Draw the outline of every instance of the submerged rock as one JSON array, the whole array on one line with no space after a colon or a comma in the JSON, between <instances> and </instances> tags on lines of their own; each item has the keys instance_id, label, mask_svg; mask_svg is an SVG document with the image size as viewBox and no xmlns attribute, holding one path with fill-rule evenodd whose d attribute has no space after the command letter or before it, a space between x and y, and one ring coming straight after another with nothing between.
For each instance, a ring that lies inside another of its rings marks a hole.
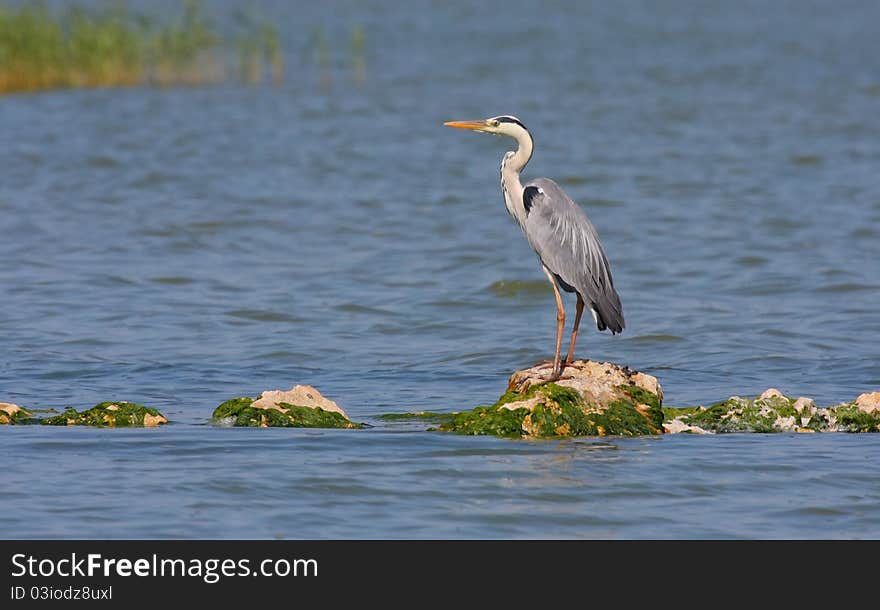
<instances>
[{"instance_id":1,"label":"submerged rock","mask_svg":"<svg viewBox=\"0 0 880 610\"><path fill-rule=\"evenodd\" d=\"M880 392L861 395L854 401L824 408L817 407L812 399L805 397L795 399L786 396L773 387L754 398L732 396L726 400L708 407L670 408L663 409L667 419L662 426L670 433L687 432L712 433L749 432L765 433L786 432L880 432Z\"/></svg>"},{"instance_id":2,"label":"submerged rock","mask_svg":"<svg viewBox=\"0 0 880 610\"><path fill-rule=\"evenodd\" d=\"M39 423L46 425L64 426L73 425L78 425L102 427L129 427L136 426L151 427L164 424L169 421L156 409L133 403L121 401L117 402L102 402L87 410L79 412L71 408L58 415L41 419Z\"/></svg>"},{"instance_id":3,"label":"submerged rock","mask_svg":"<svg viewBox=\"0 0 880 610\"><path fill-rule=\"evenodd\" d=\"M240 397L227 400L215 409L212 416L216 422L235 426L252 427L292 427L315 428L362 428L363 425L352 422L344 411L333 401L326 398L314 387L306 385L297 385L287 391L275 390L264 391L258 398Z\"/></svg>"},{"instance_id":4,"label":"submerged rock","mask_svg":"<svg viewBox=\"0 0 880 610\"><path fill-rule=\"evenodd\" d=\"M0 402L0 425L10 425L24 423L32 417L32 414L18 405L11 403Z\"/></svg>"},{"instance_id":5,"label":"submerged rock","mask_svg":"<svg viewBox=\"0 0 880 610\"><path fill-rule=\"evenodd\" d=\"M678 433L705 434L711 434L711 432L701 427L684 423L680 418L675 418L663 423L664 430L669 433L677 434Z\"/></svg>"},{"instance_id":6,"label":"submerged rock","mask_svg":"<svg viewBox=\"0 0 880 610\"><path fill-rule=\"evenodd\" d=\"M506 393L493 405L451 414L440 423L438 429L465 434L536 438L618 435L630 436L663 433L662 390L656 378L614 364L580 360L565 368L561 378L551 382L547 381L552 371L552 364L541 364L514 373L510 376Z\"/></svg>"}]
</instances>

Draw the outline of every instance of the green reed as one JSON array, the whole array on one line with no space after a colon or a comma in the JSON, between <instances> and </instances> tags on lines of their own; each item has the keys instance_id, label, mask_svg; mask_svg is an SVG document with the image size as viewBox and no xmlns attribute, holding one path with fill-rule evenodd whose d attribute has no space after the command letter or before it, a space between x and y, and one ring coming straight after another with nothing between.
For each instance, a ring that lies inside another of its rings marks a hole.
<instances>
[{"instance_id":1,"label":"green reed","mask_svg":"<svg viewBox=\"0 0 880 610\"><path fill-rule=\"evenodd\" d=\"M274 27L250 20L243 23L244 31L228 39L218 34L205 16L198 0L182 0L180 16L159 22L146 16L130 12L121 1L102 9L88 10L77 7L54 13L42 5L30 3L16 8L0 7L0 93L74 87L105 87L147 85L164 86L209 84L226 80L236 72L228 69L226 59L233 48L246 46L253 57L251 69L261 75L265 64L275 84L283 82L283 66L280 40ZM248 83L263 79L249 78Z\"/></svg>"},{"instance_id":2,"label":"green reed","mask_svg":"<svg viewBox=\"0 0 880 610\"><path fill-rule=\"evenodd\" d=\"M284 65L279 35L276 26L262 18L250 7L245 10L240 10L236 13L237 21L244 27L244 33L238 36L236 43L240 77L243 82L254 84L262 82L268 78L273 84L280 85L284 79Z\"/></svg>"},{"instance_id":3,"label":"green reed","mask_svg":"<svg viewBox=\"0 0 880 610\"><path fill-rule=\"evenodd\" d=\"M357 87L363 86L367 80L367 68L366 35L364 27L357 23L351 29L348 46L344 57L339 51L339 46L345 41L340 38L332 38L326 35L324 29L320 26L313 28L303 48L303 62L316 65L319 69L321 89L330 90L333 85L334 77L343 67L351 69L352 80Z\"/></svg>"}]
</instances>

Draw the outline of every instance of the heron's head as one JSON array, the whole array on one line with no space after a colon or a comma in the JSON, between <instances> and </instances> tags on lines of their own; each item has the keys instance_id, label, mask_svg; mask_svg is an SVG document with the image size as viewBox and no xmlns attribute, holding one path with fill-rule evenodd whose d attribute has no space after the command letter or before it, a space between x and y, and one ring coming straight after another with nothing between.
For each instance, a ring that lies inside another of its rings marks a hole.
<instances>
[{"instance_id":1,"label":"heron's head","mask_svg":"<svg viewBox=\"0 0 880 610\"><path fill-rule=\"evenodd\" d=\"M501 115L482 120L470 121L455 121L445 122L443 125L456 128L467 129L497 135L502 135L518 139L522 136L524 131L528 135L528 131L517 117L507 115Z\"/></svg>"}]
</instances>

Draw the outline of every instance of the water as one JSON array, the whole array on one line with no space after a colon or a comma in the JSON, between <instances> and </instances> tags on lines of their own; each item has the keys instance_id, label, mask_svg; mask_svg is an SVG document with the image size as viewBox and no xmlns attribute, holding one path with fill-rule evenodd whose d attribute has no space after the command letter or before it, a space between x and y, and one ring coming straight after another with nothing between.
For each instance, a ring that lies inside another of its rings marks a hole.
<instances>
[{"instance_id":1,"label":"water","mask_svg":"<svg viewBox=\"0 0 880 610\"><path fill-rule=\"evenodd\" d=\"M391 538L880 538L880 477L874 468L880 437L869 435L746 435L526 442L425 433L412 424L384 424L377 414L427 409L452 410L495 401L511 371L551 355L555 323L552 293L501 199L496 169L508 142L443 128L442 121L511 113L521 117L536 138L536 153L524 175L553 177L586 209L606 246L628 322L623 336L582 332L578 355L619 362L658 376L670 405L703 404L772 387L828 405L880 388L880 263L880 77L877 3L557 3L551 7L377 2L317 6L291 13L282 2L262 2L287 42L288 81L282 89L228 86L199 89L72 91L0 97L0 288L0 399L32 407L86 408L102 400L131 400L159 408L173 423L159 430L4 428L0 495L6 537ZM364 431L232 430L205 425L214 407L228 397L311 383L372 429ZM304 40L315 27L324 28L334 63L325 75L312 61ZM366 34L366 81L355 82L348 35L359 24Z\"/></svg>"}]
</instances>

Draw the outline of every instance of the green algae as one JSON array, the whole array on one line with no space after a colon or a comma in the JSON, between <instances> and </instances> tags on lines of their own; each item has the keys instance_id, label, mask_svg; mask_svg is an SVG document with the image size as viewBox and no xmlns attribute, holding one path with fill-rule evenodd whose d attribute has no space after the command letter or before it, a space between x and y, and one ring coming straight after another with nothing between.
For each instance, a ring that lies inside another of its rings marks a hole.
<instances>
[{"instance_id":1,"label":"green algae","mask_svg":"<svg viewBox=\"0 0 880 610\"><path fill-rule=\"evenodd\" d=\"M605 434L632 436L662 433L662 411L659 406L651 408L647 414L640 412L631 402L624 400L619 400L612 403L600 414L595 416L596 424L601 426Z\"/></svg>"},{"instance_id":2,"label":"green algae","mask_svg":"<svg viewBox=\"0 0 880 610\"><path fill-rule=\"evenodd\" d=\"M293 405L286 403L280 403L281 407L288 409L287 413L284 414L293 422L295 427L323 428L363 428L363 425L352 422L340 413L333 411L328 411L318 407L311 408L304 406Z\"/></svg>"},{"instance_id":3,"label":"green algae","mask_svg":"<svg viewBox=\"0 0 880 610\"><path fill-rule=\"evenodd\" d=\"M783 396L758 397L751 399L734 396L707 408L663 409L667 422L676 419L685 424L698 427L709 432L720 433L746 432L761 433L792 432L880 432L880 412L870 413L860 410L854 402L821 408L813 407L799 411L794 407L796 400Z\"/></svg>"},{"instance_id":4,"label":"green algae","mask_svg":"<svg viewBox=\"0 0 880 610\"><path fill-rule=\"evenodd\" d=\"M539 389L547 386L531 386L524 393L514 389L509 389L492 405L480 405L469 411L451 413L449 419L443 422L436 430L443 431L449 431L469 435L489 435L510 438L519 438L524 435L523 422L530 411L526 408L513 409L503 408L507 404L527 400L535 396Z\"/></svg>"},{"instance_id":5,"label":"green algae","mask_svg":"<svg viewBox=\"0 0 880 610\"><path fill-rule=\"evenodd\" d=\"M415 420L436 423L444 422L448 420L452 417L453 413L448 413L432 411L422 411L420 412L396 413L390 413L379 415L377 419L388 421L410 421Z\"/></svg>"},{"instance_id":6,"label":"green algae","mask_svg":"<svg viewBox=\"0 0 880 610\"><path fill-rule=\"evenodd\" d=\"M558 438L576 436L621 435L631 436L660 433L663 417L659 397L634 386L621 386L622 398L603 406L587 404L577 390L553 382L531 387L525 392L508 390L492 406L479 406L469 411L451 414L449 420L441 424L438 430L473 435L488 435L512 438L532 437L537 438ZM524 407L511 409L504 405L537 398L532 409ZM641 410L636 406L640 404L648 407Z\"/></svg>"},{"instance_id":7,"label":"green algae","mask_svg":"<svg viewBox=\"0 0 880 610\"><path fill-rule=\"evenodd\" d=\"M870 413L861 410L853 403L847 403L837 406L834 410L834 414L836 418L836 423L840 431L853 433L868 432L880 432L880 412Z\"/></svg>"},{"instance_id":8,"label":"green algae","mask_svg":"<svg viewBox=\"0 0 880 610\"><path fill-rule=\"evenodd\" d=\"M648 405L653 407L660 408L660 398L654 393L635 385L622 385L617 387L625 392L634 400L640 403Z\"/></svg>"},{"instance_id":9,"label":"green algae","mask_svg":"<svg viewBox=\"0 0 880 610\"><path fill-rule=\"evenodd\" d=\"M618 400L600 410L584 410L580 404L560 403L550 403L536 406L531 415L531 422L537 426L538 436L546 438L576 436L596 436L613 435L632 436L657 433L657 429L651 426L647 419L635 409L633 404L624 400Z\"/></svg>"},{"instance_id":10,"label":"green algae","mask_svg":"<svg viewBox=\"0 0 880 610\"><path fill-rule=\"evenodd\" d=\"M523 420L529 412L526 408L512 410L493 405L488 407L477 407L470 411L454 413L450 419L440 425L439 430L444 431L452 431L460 434L479 435L490 435L504 437L520 437L524 436L523 427Z\"/></svg>"},{"instance_id":11,"label":"green algae","mask_svg":"<svg viewBox=\"0 0 880 610\"><path fill-rule=\"evenodd\" d=\"M469 411L451 413L447 419L441 422L440 427L432 430L449 431L469 435L490 435L502 437L520 437L524 436L523 421L530 410L524 408L514 409L502 408L506 404L526 400L533 397L541 386L532 386L526 391L508 390L492 405L480 405Z\"/></svg>"},{"instance_id":12,"label":"green algae","mask_svg":"<svg viewBox=\"0 0 880 610\"><path fill-rule=\"evenodd\" d=\"M803 428L816 432L828 431L829 423L827 417L828 409L817 409L816 413L813 413L805 424L802 424Z\"/></svg>"},{"instance_id":13,"label":"green algae","mask_svg":"<svg viewBox=\"0 0 880 610\"><path fill-rule=\"evenodd\" d=\"M78 425L100 427L121 427L144 426L146 419L148 425L164 424L168 421L158 410L138 404L122 401L115 402L107 401L98 404L87 410L80 412L70 407L61 414L39 420L39 424L57 426Z\"/></svg>"},{"instance_id":14,"label":"green algae","mask_svg":"<svg viewBox=\"0 0 880 610\"><path fill-rule=\"evenodd\" d=\"M760 408L767 408L771 409L776 413L778 417L798 417L800 413L793 407L795 400L782 396L775 396L767 398L758 398L753 403Z\"/></svg>"},{"instance_id":15,"label":"green algae","mask_svg":"<svg viewBox=\"0 0 880 610\"><path fill-rule=\"evenodd\" d=\"M772 408L762 409L763 404L734 396L726 400L699 411L692 413L681 418L684 423L717 433L748 432L771 433L776 431L774 424L778 416Z\"/></svg>"},{"instance_id":16,"label":"green algae","mask_svg":"<svg viewBox=\"0 0 880 610\"><path fill-rule=\"evenodd\" d=\"M242 410L251 406L255 399L247 397L237 397L227 400L216 407L212 415L213 419L224 419L230 417L236 417Z\"/></svg>"},{"instance_id":17,"label":"green algae","mask_svg":"<svg viewBox=\"0 0 880 610\"><path fill-rule=\"evenodd\" d=\"M661 429L665 418L661 403L660 397L656 394L638 386L634 385L621 385L616 387L630 397L635 404L637 411L647 419L655 429ZM645 405L648 409L638 409L638 405Z\"/></svg>"},{"instance_id":18,"label":"green algae","mask_svg":"<svg viewBox=\"0 0 880 610\"><path fill-rule=\"evenodd\" d=\"M238 397L226 401L218 406L214 411L212 417L216 420L223 420L233 418L233 426L240 427L286 427L309 428L336 428L359 429L365 426L346 419L341 413L325 410L319 407L311 407L279 403L279 408L260 409L252 406L255 399L247 397Z\"/></svg>"},{"instance_id":19,"label":"green algae","mask_svg":"<svg viewBox=\"0 0 880 610\"><path fill-rule=\"evenodd\" d=\"M661 409L664 416L664 422L667 422L677 418L690 415L704 409L700 406L696 406L678 407L671 406L667 407L662 407Z\"/></svg>"},{"instance_id":20,"label":"green algae","mask_svg":"<svg viewBox=\"0 0 880 610\"><path fill-rule=\"evenodd\" d=\"M32 410L27 410L23 408L18 408L20 409L11 414L4 411L0 410L0 425L27 425L37 423L39 422L39 418L35 417Z\"/></svg>"},{"instance_id":21,"label":"green algae","mask_svg":"<svg viewBox=\"0 0 880 610\"><path fill-rule=\"evenodd\" d=\"M499 407L505 404L527 400L535 396L539 389L543 388L545 391L556 384L549 383L544 385L530 386L524 393L514 389L509 389L503 394L499 398L491 407Z\"/></svg>"},{"instance_id":22,"label":"green algae","mask_svg":"<svg viewBox=\"0 0 880 610\"><path fill-rule=\"evenodd\" d=\"M40 421L41 425L64 426L76 424L81 414L73 408L68 408L61 414L56 416L45 418Z\"/></svg>"}]
</instances>

